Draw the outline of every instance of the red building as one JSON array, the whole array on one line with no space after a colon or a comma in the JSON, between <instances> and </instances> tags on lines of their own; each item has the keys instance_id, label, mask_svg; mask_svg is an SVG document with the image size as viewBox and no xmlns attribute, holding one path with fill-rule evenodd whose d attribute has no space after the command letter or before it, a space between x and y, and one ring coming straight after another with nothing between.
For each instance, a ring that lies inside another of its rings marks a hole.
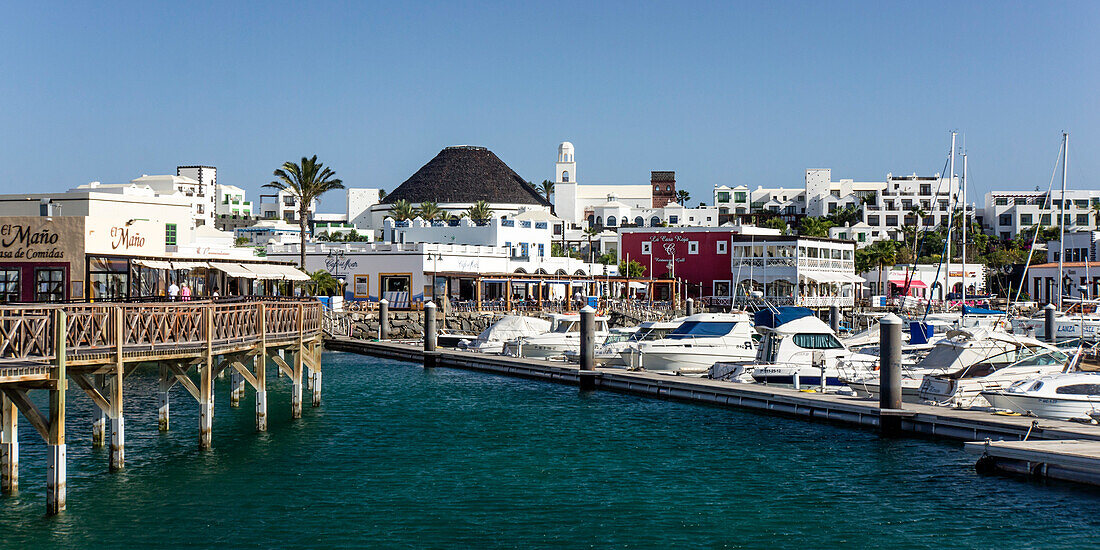
<instances>
[{"instance_id":1,"label":"red building","mask_svg":"<svg viewBox=\"0 0 1100 550\"><path fill-rule=\"evenodd\" d=\"M678 278L685 281L685 297L716 296L729 296L732 278L730 254L730 244L735 231L730 228L704 227L682 227L678 228L624 228L620 230L620 258L637 262L645 267L645 277Z\"/></svg>"}]
</instances>

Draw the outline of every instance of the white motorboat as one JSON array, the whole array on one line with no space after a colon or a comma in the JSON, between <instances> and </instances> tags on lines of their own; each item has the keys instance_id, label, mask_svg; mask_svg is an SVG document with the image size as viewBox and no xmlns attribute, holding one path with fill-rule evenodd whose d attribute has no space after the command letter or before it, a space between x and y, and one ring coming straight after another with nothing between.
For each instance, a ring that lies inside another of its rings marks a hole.
<instances>
[{"instance_id":1,"label":"white motorboat","mask_svg":"<svg viewBox=\"0 0 1100 550\"><path fill-rule=\"evenodd\" d=\"M603 342L595 347L593 361L596 366L623 366L619 351L629 344L639 331L640 327L617 327L611 329ZM564 355L567 361L579 364L580 350L577 350L567 350Z\"/></svg>"},{"instance_id":2,"label":"white motorboat","mask_svg":"<svg viewBox=\"0 0 1100 550\"><path fill-rule=\"evenodd\" d=\"M744 313L701 313L684 318L681 324L661 339L638 342L637 347L625 352L627 364L650 371L686 374L703 374L715 363L720 361L749 360L755 355L754 331L748 315Z\"/></svg>"},{"instance_id":3,"label":"white motorboat","mask_svg":"<svg viewBox=\"0 0 1100 550\"><path fill-rule=\"evenodd\" d=\"M458 346L464 349L485 353L500 354L503 350L505 342L518 338L546 333L551 330L551 321L544 319L526 316L505 315L484 330L473 339L460 342Z\"/></svg>"},{"instance_id":4,"label":"white motorboat","mask_svg":"<svg viewBox=\"0 0 1100 550\"><path fill-rule=\"evenodd\" d=\"M756 313L756 329L763 336L749 374L754 381L763 383L794 384L797 375L799 384L820 385L823 369L828 385L840 386L838 361L851 355L850 351L837 337L831 327L816 317L811 310L799 307L780 307L774 309L762 310Z\"/></svg>"},{"instance_id":5,"label":"white motorboat","mask_svg":"<svg viewBox=\"0 0 1100 550\"><path fill-rule=\"evenodd\" d=\"M1082 337L1088 341L1097 341L1100 336L1100 316L1093 314L1058 314L1055 319L1055 336L1058 340L1075 339ZM1011 322L1013 333L1035 337L1045 335L1045 314L1041 311L1037 315L1030 317L1015 317Z\"/></svg>"},{"instance_id":6,"label":"white motorboat","mask_svg":"<svg viewBox=\"0 0 1100 550\"><path fill-rule=\"evenodd\" d=\"M629 368L639 368L641 362L638 347L640 343L659 340L664 338L683 323L685 317L680 317L667 321L647 321L639 325L639 329L629 341L613 346L608 345L604 348L618 348L616 349L607 349L607 353L617 353L619 357L619 363L610 362L607 364L616 364L625 366Z\"/></svg>"},{"instance_id":7,"label":"white motorboat","mask_svg":"<svg viewBox=\"0 0 1100 550\"><path fill-rule=\"evenodd\" d=\"M553 314L552 319L552 327L549 332L538 335L519 338L508 342L504 345L503 354L516 357L541 358L564 358L567 351L579 352L580 346L580 314ZM596 316L595 321L595 345L600 345L609 334L608 323L608 316Z\"/></svg>"},{"instance_id":8,"label":"white motorboat","mask_svg":"<svg viewBox=\"0 0 1100 550\"><path fill-rule=\"evenodd\" d=\"M918 398L937 404L959 407L979 407L988 406L988 402L982 396L982 392L1006 389L1015 383L1025 379L1061 372L1069 354L1050 345L1031 338L1012 335L998 331L989 331L992 338L1001 348L1008 348L998 353L990 354L961 368L945 368L941 374L925 374L918 391ZM935 349L926 359L931 358L941 350ZM985 345L986 350L995 349Z\"/></svg>"},{"instance_id":9,"label":"white motorboat","mask_svg":"<svg viewBox=\"0 0 1100 550\"><path fill-rule=\"evenodd\" d=\"M1089 419L1095 415L1100 415L1100 373L1092 372L1072 372L1048 375L1019 381L1003 390L982 391L981 395L992 407L1054 420Z\"/></svg>"}]
</instances>

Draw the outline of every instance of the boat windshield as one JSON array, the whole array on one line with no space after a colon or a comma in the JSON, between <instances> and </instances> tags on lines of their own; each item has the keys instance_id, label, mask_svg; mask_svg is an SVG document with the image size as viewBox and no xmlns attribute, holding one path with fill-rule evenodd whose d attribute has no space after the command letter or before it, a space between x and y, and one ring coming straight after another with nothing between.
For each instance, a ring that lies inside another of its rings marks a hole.
<instances>
[{"instance_id":1,"label":"boat windshield","mask_svg":"<svg viewBox=\"0 0 1100 550\"><path fill-rule=\"evenodd\" d=\"M603 344L609 344L628 341L631 340L634 333L622 333L616 332L608 335Z\"/></svg>"},{"instance_id":2,"label":"boat windshield","mask_svg":"<svg viewBox=\"0 0 1100 550\"><path fill-rule=\"evenodd\" d=\"M1061 351L1049 350L1035 346L1027 346L1000 353L951 375L952 378L979 378L1008 367L1029 367L1059 365L1065 364L1068 358L1067 354Z\"/></svg>"},{"instance_id":3,"label":"boat windshield","mask_svg":"<svg viewBox=\"0 0 1100 550\"><path fill-rule=\"evenodd\" d=\"M697 338L702 337L718 337L730 334L737 322L694 321L683 322L683 324L672 331L667 335L667 339Z\"/></svg>"},{"instance_id":4,"label":"boat windshield","mask_svg":"<svg viewBox=\"0 0 1100 550\"><path fill-rule=\"evenodd\" d=\"M576 321L567 321L563 320L558 323L551 332L560 333L579 332L580 328L580 323Z\"/></svg>"}]
</instances>

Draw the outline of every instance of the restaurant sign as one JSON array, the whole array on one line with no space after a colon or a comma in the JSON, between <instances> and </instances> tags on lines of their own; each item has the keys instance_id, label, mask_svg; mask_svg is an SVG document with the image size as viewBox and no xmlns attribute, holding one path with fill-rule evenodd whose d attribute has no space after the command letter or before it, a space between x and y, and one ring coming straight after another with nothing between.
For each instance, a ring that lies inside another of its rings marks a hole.
<instances>
[{"instance_id":1,"label":"restaurant sign","mask_svg":"<svg viewBox=\"0 0 1100 550\"><path fill-rule=\"evenodd\" d=\"M64 251L60 242L60 235L48 227L41 226L32 228L31 224L11 223L0 224L0 259L19 259L23 260L42 259L64 259Z\"/></svg>"},{"instance_id":2,"label":"restaurant sign","mask_svg":"<svg viewBox=\"0 0 1100 550\"><path fill-rule=\"evenodd\" d=\"M145 220L130 220L126 222L88 218L86 224L86 249L87 253L130 255L162 255L165 251L165 235L164 224Z\"/></svg>"}]
</instances>

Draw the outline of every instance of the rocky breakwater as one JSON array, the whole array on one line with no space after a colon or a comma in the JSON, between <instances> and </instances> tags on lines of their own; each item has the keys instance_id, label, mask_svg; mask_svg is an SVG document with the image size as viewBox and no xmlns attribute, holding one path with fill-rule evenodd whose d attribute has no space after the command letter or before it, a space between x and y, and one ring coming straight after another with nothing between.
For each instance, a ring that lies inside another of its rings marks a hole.
<instances>
[{"instance_id":1,"label":"rocky breakwater","mask_svg":"<svg viewBox=\"0 0 1100 550\"><path fill-rule=\"evenodd\" d=\"M489 313L460 312L445 316L440 315L441 319L439 326L446 331L472 334L476 335L492 324L500 316ZM390 310L389 339L417 339L423 337L424 325L424 311L394 311ZM350 316L352 324L352 336L357 338L372 339L378 336L380 323L377 312L351 312Z\"/></svg>"}]
</instances>

